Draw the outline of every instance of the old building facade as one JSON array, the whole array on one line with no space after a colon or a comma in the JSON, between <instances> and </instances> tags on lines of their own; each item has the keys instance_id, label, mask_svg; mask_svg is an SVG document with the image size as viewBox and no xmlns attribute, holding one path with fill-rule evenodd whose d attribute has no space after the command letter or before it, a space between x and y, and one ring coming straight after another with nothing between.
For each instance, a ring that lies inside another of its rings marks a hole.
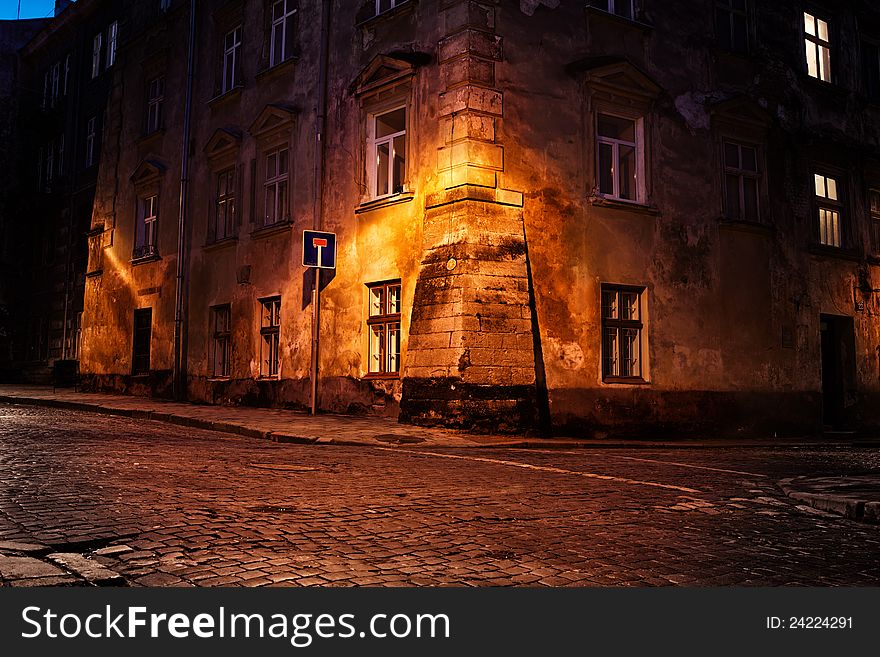
<instances>
[{"instance_id":1,"label":"old building facade","mask_svg":"<svg viewBox=\"0 0 880 657\"><path fill-rule=\"evenodd\" d=\"M409 422L499 431L536 430L613 432L789 432L874 424L880 385L879 261L880 191L880 12L868 2L811 3L716 0L574 2L563 0L378 0L362 3L279 0L198 1L192 27L189 2L129 2L102 128L102 149L92 218L83 320L82 368L91 387L170 396L176 375L191 401L305 408L309 404L314 272L301 266L304 228L337 233L337 269L322 278L318 402L322 410L387 414ZM196 36L191 76L185 51L193 28Z\"/></svg>"}]
</instances>

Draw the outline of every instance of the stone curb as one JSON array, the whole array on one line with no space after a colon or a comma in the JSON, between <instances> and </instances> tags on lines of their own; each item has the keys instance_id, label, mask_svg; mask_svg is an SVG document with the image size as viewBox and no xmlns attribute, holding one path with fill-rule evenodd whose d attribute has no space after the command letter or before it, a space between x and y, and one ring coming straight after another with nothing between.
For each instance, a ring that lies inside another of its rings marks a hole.
<instances>
[{"instance_id":1,"label":"stone curb","mask_svg":"<svg viewBox=\"0 0 880 657\"><path fill-rule=\"evenodd\" d=\"M853 520L872 523L880 523L880 502L871 502L853 497L832 494L807 492L793 488L793 483L804 477L780 480L779 485L785 494L794 500L805 503L813 508L843 516Z\"/></svg>"}]
</instances>

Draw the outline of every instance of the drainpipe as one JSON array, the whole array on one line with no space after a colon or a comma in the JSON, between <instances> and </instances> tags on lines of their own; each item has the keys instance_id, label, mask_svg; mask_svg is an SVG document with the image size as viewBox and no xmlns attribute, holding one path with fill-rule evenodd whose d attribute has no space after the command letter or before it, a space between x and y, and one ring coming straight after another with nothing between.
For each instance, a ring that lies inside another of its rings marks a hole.
<instances>
[{"instance_id":1,"label":"drainpipe","mask_svg":"<svg viewBox=\"0 0 880 657\"><path fill-rule=\"evenodd\" d=\"M315 209L313 217L313 230L321 230L323 223L323 205L325 162L325 128L328 99L328 79L330 27L332 0L323 0L322 4L318 85L318 103L316 119L315 166L314 172L315 190ZM310 407L312 416L317 413L318 399L318 388L320 313L320 288L321 272L320 268L315 268L315 279L312 300L313 313L312 322L311 391Z\"/></svg>"},{"instance_id":2,"label":"drainpipe","mask_svg":"<svg viewBox=\"0 0 880 657\"><path fill-rule=\"evenodd\" d=\"M190 0L190 17L184 123L183 139L181 149L181 167L179 201L178 231L174 336L173 389L174 398L178 400L186 400L186 362L185 347L186 313L185 304L188 297L186 287L187 283L186 256L186 228L189 180L189 156L191 136L191 119L194 72L196 21L196 8L197 0Z\"/></svg>"}]
</instances>

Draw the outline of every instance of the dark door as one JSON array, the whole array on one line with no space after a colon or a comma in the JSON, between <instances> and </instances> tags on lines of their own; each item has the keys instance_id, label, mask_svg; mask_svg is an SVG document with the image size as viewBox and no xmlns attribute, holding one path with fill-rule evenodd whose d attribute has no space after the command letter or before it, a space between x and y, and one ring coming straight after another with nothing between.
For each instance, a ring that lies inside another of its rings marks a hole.
<instances>
[{"instance_id":1,"label":"dark door","mask_svg":"<svg viewBox=\"0 0 880 657\"><path fill-rule=\"evenodd\" d=\"M134 311L134 325L133 348L132 371L133 374L149 373L150 365L151 319L151 308L139 309Z\"/></svg>"},{"instance_id":2,"label":"dark door","mask_svg":"<svg viewBox=\"0 0 880 657\"><path fill-rule=\"evenodd\" d=\"M855 390L855 364L853 319L849 317L826 315L820 315L821 348L821 375L823 402L823 424L835 427L843 427L851 420L847 409L851 408Z\"/></svg>"}]
</instances>

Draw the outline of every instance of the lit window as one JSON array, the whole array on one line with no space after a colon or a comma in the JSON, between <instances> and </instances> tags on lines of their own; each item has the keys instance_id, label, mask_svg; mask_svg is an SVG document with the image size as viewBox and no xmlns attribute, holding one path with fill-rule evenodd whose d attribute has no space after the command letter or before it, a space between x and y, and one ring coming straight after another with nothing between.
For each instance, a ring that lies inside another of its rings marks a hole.
<instances>
[{"instance_id":1,"label":"lit window","mask_svg":"<svg viewBox=\"0 0 880 657\"><path fill-rule=\"evenodd\" d=\"M831 82L830 39L829 30L827 22L805 12L804 15L805 33L804 37L806 54L807 71L810 76L826 82Z\"/></svg>"},{"instance_id":2,"label":"lit window","mask_svg":"<svg viewBox=\"0 0 880 657\"><path fill-rule=\"evenodd\" d=\"M368 370L371 375L399 374L400 368L401 320L401 285L399 280L368 285L369 293L369 312L367 321L369 336L369 353Z\"/></svg>"},{"instance_id":3,"label":"lit window","mask_svg":"<svg viewBox=\"0 0 880 657\"><path fill-rule=\"evenodd\" d=\"M99 75L100 71L102 36L100 33L94 36L93 43L92 61L91 72L91 77L94 79Z\"/></svg>"},{"instance_id":4,"label":"lit window","mask_svg":"<svg viewBox=\"0 0 880 657\"><path fill-rule=\"evenodd\" d=\"M288 209L288 158L289 152L287 148L282 148L269 152L266 156L265 201L264 225L269 226L289 220Z\"/></svg>"},{"instance_id":5,"label":"lit window","mask_svg":"<svg viewBox=\"0 0 880 657\"><path fill-rule=\"evenodd\" d=\"M138 199L138 209L135 244L133 255L134 259L158 256L157 243L157 226L159 207L158 195L153 194Z\"/></svg>"},{"instance_id":6,"label":"lit window","mask_svg":"<svg viewBox=\"0 0 880 657\"><path fill-rule=\"evenodd\" d=\"M842 204L840 198L838 179L816 173L814 177L815 194L818 216L819 240L820 244L835 247L841 247L842 243L841 216Z\"/></svg>"},{"instance_id":7,"label":"lit window","mask_svg":"<svg viewBox=\"0 0 880 657\"><path fill-rule=\"evenodd\" d=\"M134 310L133 333L133 345L132 374L141 374L148 373L150 369L151 317L152 319L152 308Z\"/></svg>"},{"instance_id":8,"label":"lit window","mask_svg":"<svg viewBox=\"0 0 880 657\"><path fill-rule=\"evenodd\" d=\"M118 22L114 21L108 28L108 43L106 55L106 68L113 66L116 60L118 33Z\"/></svg>"},{"instance_id":9,"label":"lit window","mask_svg":"<svg viewBox=\"0 0 880 657\"><path fill-rule=\"evenodd\" d=\"M280 320L281 300L280 296L260 300L261 310L261 332L260 377L278 377L280 367Z\"/></svg>"},{"instance_id":10,"label":"lit window","mask_svg":"<svg viewBox=\"0 0 880 657\"><path fill-rule=\"evenodd\" d=\"M97 117L94 116L88 119L86 129L85 152L86 157L85 165L87 168L93 166L96 161L96 121Z\"/></svg>"},{"instance_id":11,"label":"lit window","mask_svg":"<svg viewBox=\"0 0 880 657\"><path fill-rule=\"evenodd\" d=\"M239 26L229 32L224 37L224 49L221 93L225 93L229 91L239 84L239 77L241 42L241 26Z\"/></svg>"},{"instance_id":12,"label":"lit window","mask_svg":"<svg viewBox=\"0 0 880 657\"><path fill-rule=\"evenodd\" d=\"M593 5L609 13L614 14L629 19L635 19L635 5L634 0L596 0Z\"/></svg>"},{"instance_id":13,"label":"lit window","mask_svg":"<svg viewBox=\"0 0 880 657\"><path fill-rule=\"evenodd\" d=\"M231 309L229 304L211 308L211 318L213 335L212 358L212 377L228 377L230 373L231 339Z\"/></svg>"},{"instance_id":14,"label":"lit window","mask_svg":"<svg viewBox=\"0 0 880 657\"><path fill-rule=\"evenodd\" d=\"M759 189L758 152L756 148L732 142L725 141L723 145L724 159L724 214L726 218L733 220L759 221L760 217L759 208Z\"/></svg>"},{"instance_id":15,"label":"lit window","mask_svg":"<svg viewBox=\"0 0 880 657\"><path fill-rule=\"evenodd\" d=\"M236 211L235 170L231 168L217 174L217 185L215 210L212 240L217 241L233 236Z\"/></svg>"},{"instance_id":16,"label":"lit window","mask_svg":"<svg viewBox=\"0 0 880 657\"><path fill-rule=\"evenodd\" d=\"M597 122L598 180L598 191L603 196L615 199L643 203L645 199L644 185L640 171L643 167L642 140L642 119L631 119L599 113Z\"/></svg>"},{"instance_id":17,"label":"lit window","mask_svg":"<svg viewBox=\"0 0 880 657\"><path fill-rule=\"evenodd\" d=\"M381 114L372 116L369 121L368 132L368 150L369 162L367 171L370 194L371 198L379 198L403 192L406 173L406 107L401 107Z\"/></svg>"},{"instance_id":18,"label":"lit window","mask_svg":"<svg viewBox=\"0 0 880 657\"><path fill-rule=\"evenodd\" d=\"M295 0L279 0L272 5L272 19L270 45L270 66L274 66L293 56L293 39L295 31L294 21L297 10Z\"/></svg>"},{"instance_id":19,"label":"lit window","mask_svg":"<svg viewBox=\"0 0 880 657\"><path fill-rule=\"evenodd\" d=\"M642 357L642 302L643 288L635 288L612 285L602 285L601 293L602 327L602 370L604 379L622 378L627 379L643 379Z\"/></svg>"},{"instance_id":20,"label":"lit window","mask_svg":"<svg viewBox=\"0 0 880 657\"><path fill-rule=\"evenodd\" d=\"M748 9L747 0L716 0L715 14L716 36L719 47L727 51L743 53L747 52L749 48L748 29Z\"/></svg>"},{"instance_id":21,"label":"lit window","mask_svg":"<svg viewBox=\"0 0 880 657\"><path fill-rule=\"evenodd\" d=\"M165 81L164 77L156 77L149 81L147 99L146 128L146 133L150 134L157 131L163 127L163 114L164 92Z\"/></svg>"}]
</instances>

